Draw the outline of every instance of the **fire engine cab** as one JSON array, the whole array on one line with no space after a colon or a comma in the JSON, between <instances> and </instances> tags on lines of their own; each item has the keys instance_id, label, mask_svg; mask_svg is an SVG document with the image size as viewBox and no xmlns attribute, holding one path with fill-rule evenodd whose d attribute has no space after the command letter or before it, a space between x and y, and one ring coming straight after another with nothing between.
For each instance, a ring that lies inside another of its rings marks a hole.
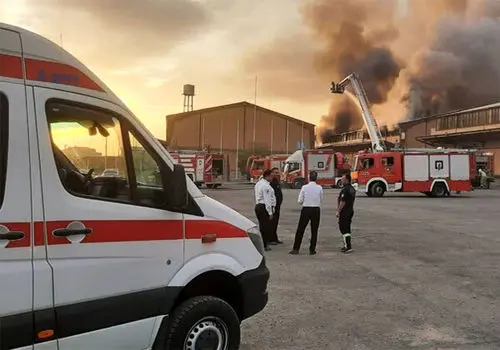
<instances>
[{"instance_id":1,"label":"fire engine cab","mask_svg":"<svg viewBox=\"0 0 500 350\"><path fill-rule=\"evenodd\" d=\"M350 166L345 162L342 154L329 149L319 150L298 150L289 157L286 160L282 176L282 183L286 186L292 188L300 188L304 185L309 182L309 172L316 171L318 175L316 183L322 186L334 187L340 184L340 179L344 173L349 173Z\"/></svg>"},{"instance_id":2,"label":"fire engine cab","mask_svg":"<svg viewBox=\"0 0 500 350\"><path fill-rule=\"evenodd\" d=\"M290 155L282 154L277 154L264 157L258 157L253 159L251 165L249 169L250 175L250 180L252 183L257 181L262 175L264 170L267 169L278 168L282 172L283 172L286 160Z\"/></svg>"},{"instance_id":3,"label":"fire engine cab","mask_svg":"<svg viewBox=\"0 0 500 350\"><path fill-rule=\"evenodd\" d=\"M116 95L84 65L56 44L29 31L0 23L0 348L59 350L90 349L238 349L240 344L240 323L263 309L268 301L267 286L269 275L258 227L238 212L204 195L186 175L184 170ZM117 169L102 175L110 161Z\"/></svg>"},{"instance_id":4,"label":"fire engine cab","mask_svg":"<svg viewBox=\"0 0 500 350\"><path fill-rule=\"evenodd\" d=\"M352 173L353 186L359 191L363 192L372 197L381 197L386 192L420 192L430 196L441 196L450 195L452 191L458 193L472 190L471 180L475 175L475 162L474 151L459 149L393 149L389 152L385 149L379 129L371 112L368 99L365 91L358 76L353 73L337 84L332 82L331 92L339 94L344 93L346 86L351 85L362 109L364 122L370 138L372 146L370 152L360 152L355 158Z\"/></svg>"}]
</instances>

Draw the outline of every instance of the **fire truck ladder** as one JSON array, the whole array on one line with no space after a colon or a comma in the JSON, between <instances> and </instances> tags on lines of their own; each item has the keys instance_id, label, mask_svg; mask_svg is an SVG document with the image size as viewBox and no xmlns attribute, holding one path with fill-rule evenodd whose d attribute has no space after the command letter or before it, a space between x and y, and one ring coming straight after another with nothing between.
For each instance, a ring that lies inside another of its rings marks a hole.
<instances>
[{"instance_id":1,"label":"fire truck ladder","mask_svg":"<svg viewBox=\"0 0 500 350\"><path fill-rule=\"evenodd\" d=\"M373 152L381 152L385 151L385 146L382 142L382 136L370 108L370 104L360 79L356 73L353 73L348 76L338 83L332 82L331 92L337 94L341 94L345 92L345 88L349 85L352 85L355 94L358 100L362 110L363 119L369 135Z\"/></svg>"}]
</instances>

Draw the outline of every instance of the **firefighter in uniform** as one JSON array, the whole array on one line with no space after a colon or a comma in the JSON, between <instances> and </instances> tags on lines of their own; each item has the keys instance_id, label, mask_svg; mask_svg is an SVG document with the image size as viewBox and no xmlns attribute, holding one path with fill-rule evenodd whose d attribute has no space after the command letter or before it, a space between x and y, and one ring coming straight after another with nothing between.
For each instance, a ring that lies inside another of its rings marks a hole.
<instances>
[{"instance_id":1,"label":"firefighter in uniform","mask_svg":"<svg viewBox=\"0 0 500 350\"><path fill-rule=\"evenodd\" d=\"M338 219L339 228L343 238L343 246L340 250L344 253L348 253L352 251L351 238L351 224L354 212L354 203L356 195L356 191L351 183L351 178L350 174L345 174L342 178L343 187L340 192L338 198L338 206L337 210L336 215Z\"/></svg>"},{"instance_id":2,"label":"firefighter in uniform","mask_svg":"<svg viewBox=\"0 0 500 350\"><path fill-rule=\"evenodd\" d=\"M267 169L263 173L262 177L255 186L255 199L256 203L255 208L255 213L259 223L259 227L262 237L265 249L267 251L271 250L269 246L269 242L272 236L273 228L273 219L274 209L276 205L276 200L274 191L270 184L271 178L271 170Z\"/></svg>"}]
</instances>

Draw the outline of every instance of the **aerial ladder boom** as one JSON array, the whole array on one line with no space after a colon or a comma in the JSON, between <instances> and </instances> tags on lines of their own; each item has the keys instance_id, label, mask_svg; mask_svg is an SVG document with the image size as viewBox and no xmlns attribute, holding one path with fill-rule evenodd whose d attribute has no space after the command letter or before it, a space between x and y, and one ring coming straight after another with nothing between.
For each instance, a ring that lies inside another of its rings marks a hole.
<instances>
[{"instance_id":1,"label":"aerial ladder boom","mask_svg":"<svg viewBox=\"0 0 500 350\"><path fill-rule=\"evenodd\" d=\"M385 151L385 147L382 141L382 136L370 109L370 104L360 79L356 73L352 73L341 81L342 82L336 83L332 82L331 93L340 94L344 93L345 89L348 85L351 85L362 109L362 116L370 138L373 152L381 152Z\"/></svg>"}]
</instances>

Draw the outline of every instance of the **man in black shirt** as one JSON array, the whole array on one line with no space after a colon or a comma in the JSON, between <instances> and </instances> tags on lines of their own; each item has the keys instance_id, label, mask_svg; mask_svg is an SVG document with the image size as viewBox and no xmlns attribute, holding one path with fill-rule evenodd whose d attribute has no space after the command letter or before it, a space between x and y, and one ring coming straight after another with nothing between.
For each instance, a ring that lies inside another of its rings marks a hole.
<instances>
[{"instance_id":1,"label":"man in black shirt","mask_svg":"<svg viewBox=\"0 0 500 350\"><path fill-rule=\"evenodd\" d=\"M342 179L343 187L339 194L338 199L338 207L336 215L338 219L339 227L341 233L343 238L344 245L341 250L344 253L348 253L352 251L351 240L351 225L352 219L354 212L354 203L356 195L356 191L351 184L351 178L350 174L345 174Z\"/></svg>"},{"instance_id":2,"label":"man in black shirt","mask_svg":"<svg viewBox=\"0 0 500 350\"><path fill-rule=\"evenodd\" d=\"M271 169L272 175L272 180L270 184L274 191L276 199L276 205L273 217L272 225L273 223L273 229L269 244L273 245L280 244L284 243L278 239L277 231L280 215L280 208L283 200L283 196L280 184L280 173L279 169L275 167Z\"/></svg>"}]
</instances>

